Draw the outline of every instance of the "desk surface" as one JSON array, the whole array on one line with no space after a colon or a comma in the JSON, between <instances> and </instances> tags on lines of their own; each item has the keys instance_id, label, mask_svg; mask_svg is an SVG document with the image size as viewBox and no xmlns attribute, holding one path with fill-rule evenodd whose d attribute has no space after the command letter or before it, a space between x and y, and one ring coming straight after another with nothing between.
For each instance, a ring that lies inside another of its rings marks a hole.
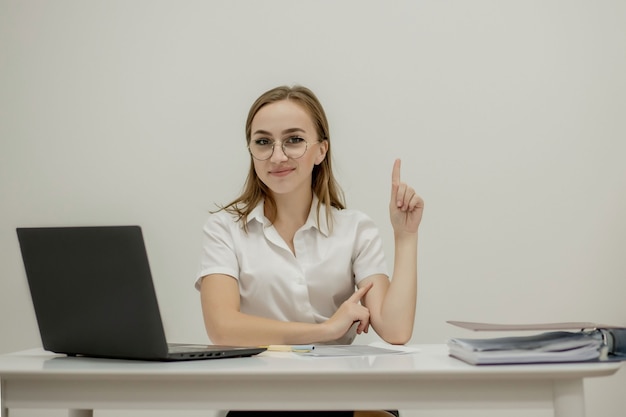
<instances>
[{"instance_id":1,"label":"desk surface","mask_svg":"<svg viewBox=\"0 0 626 417\"><path fill-rule=\"evenodd\" d=\"M446 345L419 345L416 352L386 355L346 357L314 357L285 352L264 352L253 357L216 359L180 362L157 362L75 357L57 355L37 349L0 355L0 377L51 377L55 376L78 377L83 375L125 378L208 378L229 378L256 377L284 379L303 377L309 378L322 377L358 376L362 378L387 376L397 378L451 379L468 378L511 379L549 377L554 379L602 376L613 374L620 368L621 363L588 363L473 366L448 356Z\"/></svg>"},{"instance_id":2,"label":"desk surface","mask_svg":"<svg viewBox=\"0 0 626 417\"><path fill-rule=\"evenodd\" d=\"M352 357L308 357L282 352L265 352L254 357L205 360L173 363L114 360L78 357L70 358L37 350L0 355L0 375L5 408L148 409L398 409L489 408L494 402L510 408L554 408L557 416L584 416L583 378L612 375L619 370L621 363L586 363L564 364L473 366L449 357L446 345L416 345L417 353Z\"/></svg>"}]
</instances>

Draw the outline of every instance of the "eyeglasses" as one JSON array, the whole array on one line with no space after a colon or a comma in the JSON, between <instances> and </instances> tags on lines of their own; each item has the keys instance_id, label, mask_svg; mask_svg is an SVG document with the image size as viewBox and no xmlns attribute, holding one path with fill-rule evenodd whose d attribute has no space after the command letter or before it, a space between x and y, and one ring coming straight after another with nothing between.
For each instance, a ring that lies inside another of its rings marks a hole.
<instances>
[{"instance_id":1,"label":"eyeglasses","mask_svg":"<svg viewBox=\"0 0 626 417\"><path fill-rule=\"evenodd\" d=\"M264 138L260 138L251 141L248 147L249 151L253 158L262 161L270 159L273 154L276 142L272 140ZM280 142L282 151L286 157L293 159L297 159L303 156L306 152L308 148L308 143L305 139L295 136ZM317 141L318 144L321 141Z\"/></svg>"}]
</instances>

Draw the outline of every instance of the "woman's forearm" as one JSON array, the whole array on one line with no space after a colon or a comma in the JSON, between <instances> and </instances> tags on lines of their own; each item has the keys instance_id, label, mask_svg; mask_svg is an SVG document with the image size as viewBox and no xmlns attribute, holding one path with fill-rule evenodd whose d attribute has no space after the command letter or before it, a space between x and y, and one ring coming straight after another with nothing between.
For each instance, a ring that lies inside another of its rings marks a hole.
<instances>
[{"instance_id":1,"label":"woman's forearm","mask_svg":"<svg viewBox=\"0 0 626 417\"><path fill-rule=\"evenodd\" d=\"M246 314L240 311L239 292L237 281L231 277L225 275L215 274L209 277L204 277L201 284L201 303L206 331L213 344L247 346L277 344L305 344L332 340L332 333L325 324L288 322Z\"/></svg>"},{"instance_id":2,"label":"woman's forearm","mask_svg":"<svg viewBox=\"0 0 626 417\"><path fill-rule=\"evenodd\" d=\"M405 344L411 339L415 317L417 294L417 233L413 234L403 234L395 237L394 269L391 281L383 300L380 312L380 324L376 329L379 336L389 343L398 344Z\"/></svg>"},{"instance_id":3,"label":"woman's forearm","mask_svg":"<svg viewBox=\"0 0 626 417\"><path fill-rule=\"evenodd\" d=\"M258 345L283 344L302 344L319 343L329 341L330 337L323 324L288 322L279 321L237 312L222 313L219 319L210 319L204 318L208 335L213 343L223 345L253 346Z\"/></svg>"}]
</instances>

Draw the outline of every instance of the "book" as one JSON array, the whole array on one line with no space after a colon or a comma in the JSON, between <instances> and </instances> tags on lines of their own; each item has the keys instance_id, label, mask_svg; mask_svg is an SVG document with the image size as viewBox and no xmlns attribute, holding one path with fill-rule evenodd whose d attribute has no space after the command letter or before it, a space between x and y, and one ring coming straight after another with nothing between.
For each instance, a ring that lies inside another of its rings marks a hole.
<instances>
[{"instance_id":1,"label":"book","mask_svg":"<svg viewBox=\"0 0 626 417\"><path fill-rule=\"evenodd\" d=\"M477 331L511 331L540 330L544 331L553 330L575 330L610 329L620 329L624 327L618 326L589 322L565 322L545 323L523 324L512 324L488 323L461 321L447 321L447 323L470 330Z\"/></svg>"},{"instance_id":2,"label":"book","mask_svg":"<svg viewBox=\"0 0 626 417\"><path fill-rule=\"evenodd\" d=\"M600 357L603 344L602 336L598 331L576 332L557 331L555 332L546 332L536 335L493 338L453 338L449 340L448 345L450 355L473 365L496 364L543 363L566 362L576 362L596 360Z\"/></svg>"},{"instance_id":3,"label":"book","mask_svg":"<svg viewBox=\"0 0 626 417\"><path fill-rule=\"evenodd\" d=\"M448 321L448 323L474 331L485 330L499 331L508 330L545 330L541 333L525 336L481 338L453 338L448 341L449 355L473 365L549 363L626 360L626 328L615 326L584 322L529 324L502 324ZM559 329L577 330L579 331L567 331Z\"/></svg>"}]
</instances>

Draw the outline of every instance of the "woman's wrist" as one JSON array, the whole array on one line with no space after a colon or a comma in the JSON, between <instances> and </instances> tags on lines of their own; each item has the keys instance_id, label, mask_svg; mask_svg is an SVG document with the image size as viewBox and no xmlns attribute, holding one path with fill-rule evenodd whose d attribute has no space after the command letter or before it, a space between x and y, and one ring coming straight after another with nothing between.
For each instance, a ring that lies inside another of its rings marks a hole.
<instances>
[{"instance_id":1,"label":"woman's wrist","mask_svg":"<svg viewBox=\"0 0 626 417\"><path fill-rule=\"evenodd\" d=\"M396 244L401 243L408 242L412 243L418 240L418 232L410 232L402 231L398 232L394 231L394 239L396 243Z\"/></svg>"},{"instance_id":2,"label":"woman's wrist","mask_svg":"<svg viewBox=\"0 0 626 417\"><path fill-rule=\"evenodd\" d=\"M315 341L318 342L322 342L322 343L338 339L341 336L334 336L332 326L326 321L317 325Z\"/></svg>"}]
</instances>

